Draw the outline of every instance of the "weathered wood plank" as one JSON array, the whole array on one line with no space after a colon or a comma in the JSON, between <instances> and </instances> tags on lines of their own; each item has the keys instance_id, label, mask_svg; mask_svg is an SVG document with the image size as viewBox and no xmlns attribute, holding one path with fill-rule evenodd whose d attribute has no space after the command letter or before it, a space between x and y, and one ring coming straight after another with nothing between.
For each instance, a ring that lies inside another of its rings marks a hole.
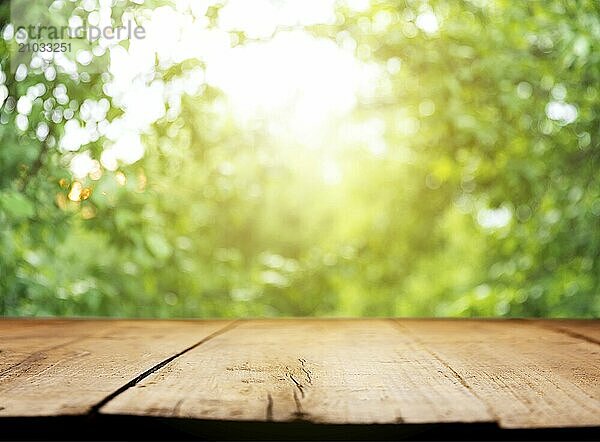
<instances>
[{"instance_id":1,"label":"weathered wood plank","mask_svg":"<svg viewBox=\"0 0 600 442\"><path fill-rule=\"evenodd\" d=\"M502 427L509 428L526 428L600 425L600 347L596 344L562 333L553 331L531 321L397 321L398 325L417 339L437 358L452 368L470 390L487 405ZM588 322L589 330L597 330L599 322Z\"/></svg>"},{"instance_id":2,"label":"weathered wood plank","mask_svg":"<svg viewBox=\"0 0 600 442\"><path fill-rule=\"evenodd\" d=\"M528 428L600 426L600 348L595 340L599 333L600 321L380 320L277 320L243 321L223 332L230 323L215 321L143 321L9 320L0 320L0 416L42 416L82 414L142 373L211 335L211 339L179 356L144 379L117 395L100 409L100 413L185 417L246 421L290 421L299 419L317 423L388 423L499 422L504 428Z\"/></svg>"},{"instance_id":3,"label":"weathered wood plank","mask_svg":"<svg viewBox=\"0 0 600 442\"><path fill-rule=\"evenodd\" d=\"M87 414L93 406L140 374L166 359L227 326L230 322L216 321L153 321L107 320L86 321L82 320L6 320L0 320L0 417L13 416L41 416Z\"/></svg>"},{"instance_id":4,"label":"weathered wood plank","mask_svg":"<svg viewBox=\"0 0 600 442\"><path fill-rule=\"evenodd\" d=\"M248 321L183 355L111 401L101 409L100 413L187 417L211 419L266 421L289 421L299 419L320 423L412 423L493 421L485 404L463 385L451 369L434 357L408 333L403 333L391 320L281 320L277 321Z\"/></svg>"}]
</instances>

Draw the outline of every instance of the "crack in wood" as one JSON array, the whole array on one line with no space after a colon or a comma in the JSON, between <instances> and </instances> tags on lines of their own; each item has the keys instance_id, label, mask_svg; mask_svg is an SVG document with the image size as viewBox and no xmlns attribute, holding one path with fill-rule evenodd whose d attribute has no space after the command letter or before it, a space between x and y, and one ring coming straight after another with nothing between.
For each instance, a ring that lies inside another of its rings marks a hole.
<instances>
[{"instance_id":1,"label":"crack in wood","mask_svg":"<svg viewBox=\"0 0 600 442\"><path fill-rule=\"evenodd\" d=\"M294 385L300 392L302 398L304 398L305 394L304 391L304 387L301 383L296 380L292 373L288 372L287 374L288 378L292 381Z\"/></svg>"},{"instance_id":2,"label":"crack in wood","mask_svg":"<svg viewBox=\"0 0 600 442\"><path fill-rule=\"evenodd\" d=\"M306 368L306 360L301 358L299 358L299 363L300 361L302 371L305 373L308 384L312 384L312 382L311 371Z\"/></svg>"},{"instance_id":3,"label":"crack in wood","mask_svg":"<svg viewBox=\"0 0 600 442\"><path fill-rule=\"evenodd\" d=\"M292 382L292 390L295 407L295 411L293 414L297 420L306 420L308 415L303 409L302 405L302 401L306 395L305 389L305 385L296 378L288 366L286 368L285 376ZM298 358L301 366L299 367L306 377L308 385L312 385L312 379L310 375L310 371L305 368L306 359Z\"/></svg>"}]
</instances>

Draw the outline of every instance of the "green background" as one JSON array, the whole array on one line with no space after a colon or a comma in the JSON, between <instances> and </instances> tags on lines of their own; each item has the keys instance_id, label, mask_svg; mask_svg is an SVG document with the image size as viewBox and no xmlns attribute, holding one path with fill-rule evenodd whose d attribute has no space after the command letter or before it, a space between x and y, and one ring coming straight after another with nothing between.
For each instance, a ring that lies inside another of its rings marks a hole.
<instances>
[{"instance_id":1,"label":"green background","mask_svg":"<svg viewBox=\"0 0 600 442\"><path fill-rule=\"evenodd\" d=\"M368 9L359 13L340 5L337 23L308 27L307 32L335 41L343 31L357 42L357 57L385 66L392 57L401 60L401 70L388 76L386 100L359 103L350 118L356 126L375 116L385 122L386 155L374 157L361 146L345 146L337 158L345 176L341 185L325 187L313 176L318 160L272 142L263 129L245 131L218 105L222 92L210 87L195 96L184 97L180 114L172 121L163 117L144 137L145 157L132 165L121 165L117 171L103 170L100 179L78 180L90 197L77 203L67 199L75 181L68 166L72 154L55 148L64 130L64 120L53 122L43 104L61 107L53 98L53 89L62 82L74 107L74 118L80 118L79 107L85 99L110 99L103 90L106 75L60 76L51 82L34 69L18 82L8 63L14 41L0 40L2 77L8 96L0 110L0 312L4 315L75 315L149 317L317 316L482 316L597 317L600 311L600 95L600 3L596 1L451 1L372 1ZM17 130L15 102L33 85L45 84L45 93L34 101L27 130ZM430 35L415 27L414 18L425 5L442 18L439 32ZM190 60L156 73L167 83L202 62ZM81 148L99 159L104 146L102 138ZM575 119L553 115L550 105L577 110ZM45 120L51 133L43 140L36 136L35 126ZM385 29L374 25L382 11L393 19ZM120 2L113 17L142 6ZM220 7L208 8L207 17L216 25ZM9 21L9 10L5 3L1 13L3 29ZM107 119L122 112L112 101ZM244 35L236 35L237 44L244 44Z\"/></svg>"}]
</instances>

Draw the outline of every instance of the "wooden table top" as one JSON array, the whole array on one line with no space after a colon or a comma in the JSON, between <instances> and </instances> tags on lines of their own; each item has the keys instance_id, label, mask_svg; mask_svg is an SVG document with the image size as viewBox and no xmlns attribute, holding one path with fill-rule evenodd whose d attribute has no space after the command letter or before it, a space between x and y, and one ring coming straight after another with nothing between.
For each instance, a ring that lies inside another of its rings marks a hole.
<instances>
[{"instance_id":1,"label":"wooden table top","mask_svg":"<svg viewBox=\"0 0 600 442\"><path fill-rule=\"evenodd\" d=\"M0 427L5 419L62 416L148 416L171 419L182 418L201 421L328 424L332 425L493 424L506 429L600 427L600 320L285 319L281 320L121 320L1 319L0 324Z\"/></svg>"}]
</instances>

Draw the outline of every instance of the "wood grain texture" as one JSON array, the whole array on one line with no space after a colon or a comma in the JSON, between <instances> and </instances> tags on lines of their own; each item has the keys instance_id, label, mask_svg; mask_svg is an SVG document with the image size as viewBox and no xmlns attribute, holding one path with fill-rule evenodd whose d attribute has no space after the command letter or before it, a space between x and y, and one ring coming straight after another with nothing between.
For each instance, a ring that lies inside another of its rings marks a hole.
<instances>
[{"instance_id":1,"label":"wood grain texture","mask_svg":"<svg viewBox=\"0 0 600 442\"><path fill-rule=\"evenodd\" d=\"M496 422L504 428L600 427L600 345L595 341L600 329L600 321L503 320L410 320L376 319L346 320L289 319L285 320L209 321L152 321L0 320L0 416L86 415L93 409L103 415L182 417L206 420L274 422L300 421L335 424L481 422Z\"/></svg>"},{"instance_id":2,"label":"wood grain texture","mask_svg":"<svg viewBox=\"0 0 600 442\"><path fill-rule=\"evenodd\" d=\"M392 322L387 320L286 320L282 321L256 321L246 322L179 358L108 404L100 411L106 413L188 417L212 419L287 421L299 419L319 423L380 423L467 422L492 420L484 404L462 385L450 370L419 347L410 336L401 334Z\"/></svg>"},{"instance_id":3,"label":"wood grain texture","mask_svg":"<svg viewBox=\"0 0 600 442\"><path fill-rule=\"evenodd\" d=\"M572 426L600 426L600 346L558 331L550 330L532 321L397 321L398 325L420 341L434 356L452 369L470 391L488 405L489 409L502 428L538 428Z\"/></svg>"},{"instance_id":4,"label":"wood grain texture","mask_svg":"<svg viewBox=\"0 0 600 442\"><path fill-rule=\"evenodd\" d=\"M385 321L381 320L327 321L288 320L275 322L255 321L246 323L183 356L109 403L102 411L106 413L190 417L204 419L287 421L297 419L320 423L408 423L494 421L508 428L600 425L598 348L587 342L523 322L473 321Z\"/></svg>"},{"instance_id":5,"label":"wood grain texture","mask_svg":"<svg viewBox=\"0 0 600 442\"><path fill-rule=\"evenodd\" d=\"M220 321L185 322L181 321L129 321L107 320L88 321L80 320L0 320L0 417L15 416L41 416L85 414L95 405L113 392L155 365L225 327L229 323Z\"/></svg>"}]
</instances>

